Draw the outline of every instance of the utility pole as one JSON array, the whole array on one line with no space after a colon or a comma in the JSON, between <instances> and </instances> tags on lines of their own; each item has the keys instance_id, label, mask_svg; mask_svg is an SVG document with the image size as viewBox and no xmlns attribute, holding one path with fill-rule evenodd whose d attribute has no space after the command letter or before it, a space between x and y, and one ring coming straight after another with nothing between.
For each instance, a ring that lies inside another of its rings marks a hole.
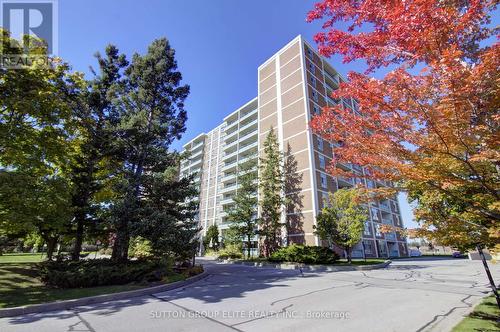
<instances>
[{"instance_id":1,"label":"utility pole","mask_svg":"<svg viewBox=\"0 0 500 332\"><path fill-rule=\"evenodd\" d=\"M500 310L500 299L497 288L493 279L490 271L485 257L480 244L477 244L476 247L480 256L482 260L483 265L490 283L492 290L496 298L496 302Z\"/></svg>"}]
</instances>

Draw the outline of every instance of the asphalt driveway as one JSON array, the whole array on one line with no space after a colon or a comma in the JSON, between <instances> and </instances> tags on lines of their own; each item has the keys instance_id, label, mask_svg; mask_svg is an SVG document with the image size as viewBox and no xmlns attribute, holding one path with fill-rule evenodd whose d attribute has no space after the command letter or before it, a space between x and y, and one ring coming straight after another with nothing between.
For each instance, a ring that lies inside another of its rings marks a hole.
<instances>
[{"instance_id":1,"label":"asphalt driveway","mask_svg":"<svg viewBox=\"0 0 500 332\"><path fill-rule=\"evenodd\" d=\"M480 262L460 259L414 259L394 261L388 268L382 270L302 274L298 271L219 264L207 260L203 261L210 276L186 287L162 293L120 301L114 301L70 310L36 314L0 319L0 331L54 332L61 331L89 331L93 332L124 331L292 331L449 331L471 307L479 301L488 291L487 281ZM500 265L491 265L491 270L496 280L500 280Z\"/></svg>"}]
</instances>

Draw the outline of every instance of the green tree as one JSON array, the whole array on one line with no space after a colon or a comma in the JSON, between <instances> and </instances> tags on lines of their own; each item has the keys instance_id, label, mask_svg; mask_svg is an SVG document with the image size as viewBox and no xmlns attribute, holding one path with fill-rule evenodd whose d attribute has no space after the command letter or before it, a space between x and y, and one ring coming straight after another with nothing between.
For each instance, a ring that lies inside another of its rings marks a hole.
<instances>
[{"instance_id":1,"label":"green tree","mask_svg":"<svg viewBox=\"0 0 500 332\"><path fill-rule=\"evenodd\" d=\"M68 157L78 148L75 143L78 136L77 124L73 121L71 105L83 83L82 75L78 73L71 74L67 64L58 59L49 58L49 66L35 62L19 70L11 70L0 67L0 228L7 234L22 236L30 232L36 232L43 237L47 245L49 259L60 237L68 232L71 217L70 190L70 183L67 170ZM23 54L23 47L10 37L7 31L0 29L0 53L13 54ZM42 43L29 43L30 47L34 45L35 49L30 49L30 54L47 56L47 51Z\"/></svg>"},{"instance_id":2,"label":"green tree","mask_svg":"<svg viewBox=\"0 0 500 332\"><path fill-rule=\"evenodd\" d=\"M191 178L177 178L178 161L162 173L158 173L144 179L141 191L145 198L139 201L137 214L140 222L130 225L131 235L135 237L139 236L149 241L151 246L152 252L156 257L169 256L180 260L184 260L194 257L198 243L198 234L200 229L195 218L198 208L198 204L193 198L199 195Z\"/></svg>"},{"instance_id":3,"label":"green tree","mask_svg":"<svg viewBox=\"0 0 500 332\"><path fill-rule=\"evenodd\" d=\"M208 247L217 251L219 248L219 230L217 224L212 224L214 225L209 226L207 230L206 234L203 240L203 244L205 248L205 251Z\"/></svg>"},{"instance_id":4,"label":"green tree","mask_svg":"<svg viewBox=\"0 0 500 332\"><path fill-rule=\"evenodd\" d=\"M283 169L283 155L279 148L278 140L273 128L271 128L264 142L264 154L260 160L259 187L261 195L261 199L259 203L261 210L261 215L259 221L259 234L263 239L263 253L265 257L268 257L281 246L281 216L285 202L283 192L284 188Z\"/></svg>"},{"instance_id":5,"label":"green tree","mask_svg":"<svg viewBox=\"0 0 500 332\"><path fill-rule=\"evenodd\" d=\"M184 131L187 117L183 102L189 93L189 86L181 85L182 75L177 69L174 50L166 39L162 38L154 41L149 47L146 55L134 54L131 62L125 71L124 80L119 96L114 103L115 109L121 119L115 128L117 157L123 166L119 175L119 180L115 188L117 192L111 215L116 234L112 256L113 260L127 260L130 235L130 226L146 220L150 222L156 218L156 211L149 209L146 202L152 195L168 186L172 183L164 179L164 172L175 164L177 160L168 149L170 145L175 139L179 139ZM175 191L177 187L169 187ZM152 186L146 189L146 184Z\"/></svg>"},{"instance_id":6,"label":"green tree","mask_svg":"<svg viewBox=\"0 0 500 332\"><path fill-rule=\"evenodd\" d=\"M233 198L234 204L228 214L228 221L231 222L230 228L234 229L239 236L240 239L244 237L247 250L247 257L250 257L251 251L252 240L256 233L257 223L257 193L256 189L257 177L257 163L255 160L251 160L244 163L239 167L238 174L238 187L236 195Z\"/></svg>"},{"instance_id":7,"label":"green tree","mask_svg":"<svg viewBox=\"0 0 500 332\"><path fill-rule=\"evenodd\" d=\"M113 111L112 102L115 97L114 92L120 83L121 71L128 64L124 55L120 55L118 49L110 44L105 51L105 58L97 52L96 56L99 67L99 74L94 72L95 78L88 83L88 87L76 98L74 115L79 124L78 150L73 156L70 167L72 186L72 206L74 217L72 223L74 230L74 244L72 254L73 261L79 259L85 234L89 234L91 230L96 228L99 220L99 209L106 205L99 198L104 196L98 194L104 190L112 171L111 162L113 137L111 128L117 117Z\"/></svg>"},{"instance_id":8,"label":"green tree","mask_svg":"<svg viewBox=\"0 0 500 332\"><path fill-rule=\"evenodd\" d=\"M314 226L316 235L328 242L329 246L335 244L346 251L348 262L351 263L351 253L354 246L361 241L364 227L364 223L368 217L367 210L360 203L360 196L357 188L351 189L341 189L330 195L330 206L324 207L317 217L317 225Z\"/></svg>"}]
</instances>

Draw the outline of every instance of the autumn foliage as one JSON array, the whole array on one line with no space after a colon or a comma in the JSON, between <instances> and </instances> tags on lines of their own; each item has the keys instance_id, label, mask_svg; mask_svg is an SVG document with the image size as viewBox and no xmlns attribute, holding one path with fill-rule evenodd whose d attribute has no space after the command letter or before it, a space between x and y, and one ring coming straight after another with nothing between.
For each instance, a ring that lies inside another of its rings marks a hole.
<instances>
[{"instance_id":1,"label":"autumn foliage","mask_svg":"<svg viewBox=\"0 0 500 332\"><path fill-rule=\"evenodd\" d=\"M365 73L348 73L349 81L341 84L334 94L335 98L355 98L360 108L355 111L341 107L327 108L312 120L312 129L324 138L342 144L335 148L336 161L355 163L365 167L367 174L363 175L345 172L331 165L330 169L335 175L356 176L392 181L395 185L394 190L405 190L417 204L415 214L422 226L419 234L434 238L447 245L466 247L478 242L492 245L499 242L500 218L500 156L499 147L500 93L499 89L500 45L495 39L496 32L489 28L490 22L489 14L495 9L495 1L463 0L422 0L392 1L326 0L317 4L308 15L308 21L323 20L323 30L314 36L321 54L328 57L339 53L345 62L360 60L368 64Z\"/></svg>"}]
</instances>

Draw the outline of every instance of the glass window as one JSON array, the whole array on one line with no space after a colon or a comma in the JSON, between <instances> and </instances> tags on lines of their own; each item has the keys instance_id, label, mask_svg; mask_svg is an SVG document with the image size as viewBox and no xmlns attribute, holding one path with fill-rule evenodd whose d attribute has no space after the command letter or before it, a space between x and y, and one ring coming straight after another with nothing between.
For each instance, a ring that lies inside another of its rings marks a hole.
<instances>
[{"instance_id":1,"label":"glass window","mask_svg":"<svg viewBox=\"0 0 500 332\"><path fill-rule=\"evenodd\" d=\"M327 178L325 174L321 173L320 176L321 180L321 184L322 188L327 188Z\"/></svg>"},{"instance_id":2,"label":"glass window","mask_svg":"<svg viewBox=\"0 0 500 332\"><path fill-rule=\"evenodd\" d=\"M316 81L315 77L311 77L310 79L311 81L311 85L314 87L316 87Z\"/></svg>"},{"instance_id":3,"label":"glass window","mask_svg":"<svg viewBox=\"0 0 500 332\"><path fill-rule=\"evenodd\" d=\"M320 111L319 106L315 105L313 107L313 112L315 115L319 115L320 113Z\"/></svg>"},{"instance_id":4,"label":"glass window","mask_svg":"<svg viewBox=\"0 0 500 332\"><path fill-rule=\"evenodd\" d=\"M318 149L322 151L324 148L323 139L320 137L318 137Z\"/></svg>"},{"instance_id":5,"label":"glass window","mask_svg":"<svg viewBox=\"0 0 500 332\"><path fill-rule=\"evenodd\" d=\"M380 226L379 224L375 224L375 233L377 237L381 237L382 235L380 231Z\"/></svg>"},{"instance_id":6,"label":"glass window","mask_svg":"<svg viewBox=\"0 0 500 332\"><path fill-rule=\"evenodd\" d=\"M312 96L314 101L318 102L318 94L317 92L313 90L312 92Z\"/></svg>"},{"instance_id":7,"label":"glass window","mask_svg":"<svg viewBox=\"0 0 500 332\"><path fill-rule=\"evenodd\" d=\"M364 235L371 235L371 227L370 222L366 221L365 220L364 227Z\"/></svg>"},{"instance_id":8,"label":"glass window","mask_svg":"<svg viewBox=\"0 0 500 332\"><path fill-rule=\"evenodd\" d=\"M310 72L314 74L315 72L315 67L313 63L312 62L308 62L308 65Z\"/></svg>"},{"instance_id":9,"label":"glass window","mask_svg":"<svg viewBox=\"0 0 500 332\"><path fill-rule=\"evenodd\" d=\"M320 167L321 169L325 169L326 168L326 164L325 157L321 155L319 157Z\"/></svg>"}]
</instances>

